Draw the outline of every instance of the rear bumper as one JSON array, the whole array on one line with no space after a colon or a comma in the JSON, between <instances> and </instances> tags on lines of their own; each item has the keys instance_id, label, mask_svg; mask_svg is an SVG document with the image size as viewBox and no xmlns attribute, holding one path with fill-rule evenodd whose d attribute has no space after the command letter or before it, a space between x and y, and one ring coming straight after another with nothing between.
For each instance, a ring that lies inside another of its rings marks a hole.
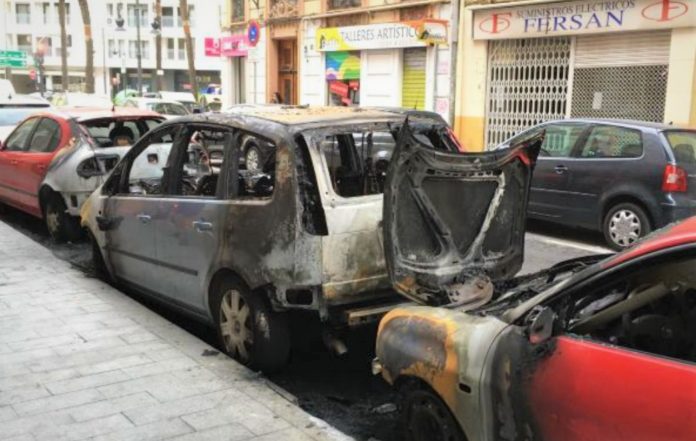
<instances>
[{"instance_id":1,"label":"rear bumper","mask_svg":"<svg viewBox=\"0 0 696 441\"><path fill-rule=\"evenodd\" d=\"M662 212L662 218L657 227L661 227L665 225L685 219L696 215L696 200L692 199L692 197L688 195L683 195L671 194L668 203L661 204Z\"/></svg>"}]
</instances>

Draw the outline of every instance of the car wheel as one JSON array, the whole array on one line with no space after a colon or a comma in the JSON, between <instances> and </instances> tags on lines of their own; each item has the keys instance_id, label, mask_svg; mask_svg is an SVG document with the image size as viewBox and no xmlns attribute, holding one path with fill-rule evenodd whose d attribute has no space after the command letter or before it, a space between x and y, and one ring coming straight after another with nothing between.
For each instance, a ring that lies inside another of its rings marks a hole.
<instances>
[{"instance_id":1,"label":"car wheel","mask_svg":"<svg viewBox=\"0 0 696 441\"><path fill-rule=\"evenodd\" d=\"M633 245L642 237L650 233L652 229L646 212L638 205L631 203L621 203L611 208L607 213L604 219L603 226L603 232L608 245L615 250L623 250Z\"/></svg>"},{"instance_id":2,"label":"car wheel","mask_svg":"<svg viewBox=\"0 0 696 441\"><path fill-rule=\"evenodd\" d=\"M405 432L404 438L409 441L465 441L466 439L460 426L444 402L433 392L427 389L416 387L405 392L401 414L403 427Z\"/></svg>"},{"instance_id":3,"label":"car wheel","mask_svg":"<svg viewBox=\"0 0 696 441\"><path fill-rule=\"evenodd\" d=\"M78 221L67 212L67 208L61 196L55 193L49 196L44 208L45 223L50 235L56 242L77 241L81 236L81 230Z\"/></svg>"},{"instance_id":4,"label":"car wheel","mask_svg":"<svg viewBox=\"0 0 696 441\"><path fill-rule=\"evenodd\" d=\"M251 171L255 171L260 170L261 166L261 154L259 149L256 145L252 145L246 150L245 157L245 165L247 170Z\"/></svg>"},{"instance_id":5,"label":"car wheel","mask_svg":"<svg viewBox=\"0 0 696 441\"><path fill-rule=\"evenodd\" d=\"M230 278L220 283L214 294L213 312L216 322L218 335L221 346L228 355L252 369L268 373L277 371L286 364L290 350L290 336L287 318L285 314L272 311L265 298L251 292L242 283Z\"/></svg>"}]
</instances>

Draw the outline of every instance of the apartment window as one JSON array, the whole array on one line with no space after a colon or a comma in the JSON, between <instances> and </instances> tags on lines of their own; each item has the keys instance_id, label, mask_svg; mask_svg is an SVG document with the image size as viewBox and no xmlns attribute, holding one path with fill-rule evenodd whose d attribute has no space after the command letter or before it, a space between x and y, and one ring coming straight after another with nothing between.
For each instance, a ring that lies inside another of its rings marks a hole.
<instances>
[{"instance_id":1,"label":"apartment window","mask_svg":"<svg viewBox=\"0 0 696 441\"><path fill-rule=\"evenodd\" d=\"M51 12L51 7L50 3L46 2L44 4L43 2L41 6L42 10L42 16L43 24L47 24L46 25L51 23L51 16L50 18Z\"/></svg>"},{"instance_id":2,"label":"apartment window","mask_svg":"<svg viewBox=\"0 0 696 441\"><path fill-rule=\"evenodd\" d=\"M128 48L128 54L129 58L137 58L137 42L133 40L131 40L127 43L129 43Z\"/></svg>"},{"instance_id":3,"label":"apartment window","mask_svg":"<svg viewBox=\"0 0 696 441\"><path fill-rule=\"evenodd\" d=\"M360 7L362 2L359 0L328 0L328 9L340 9Z\"/></svg>"},{"instance_id":4,"label":"apartment window","mask_svg":"<svg viewBox=\"0 0 696 441\"><path fill-rule=\"evenodd\" d=\"M30 53L32 52L32 36L27 34L18 34L17 37L17 46L18 50Z\"/></svg>"},{"instance_id":5,"label":"apartment window","mask_svg":"<svg viewBox=\"0 0 696 441\"><path fill-rule=\"evenodd\" d=\"M66 26L70 24L70 3L66 2L65 7L65 20ZM59 3L54 3L54 6L56 21L58 24L60 21Z\"/></svg>"},{"instance_id":6,"label":"apartment window","mask_svg":"<svg viewBox=\"0 0 696 441\"><path fill-rule=\"evenodd\" d=\"M111 39L109 39L108 42L108 55L111 56L117 55L116 49L116 45L115 40Z\"/></svg>"},{"instance_id":7,"label":"apartment window","mask_svg":"<svg viewBox=\"0 0 696 441\"><path fill-rule=\"evenodd\" d=\"M147 41L142 41L140 42L141 46L141 57L144 59L149 59L149 42Z\"/></svg>"},{"instance_id":8,"label":"apartment window","mask_svg":"<svg viewBox=\"0 0 696 441\"><path fill-rule=\"evenodd\" d=\"M174 27L174 8L172 7L162 7L162 27Z\"/></svg>"},{"instance_id":9,"label":"apartment window","mask_svg":"<svg viewBox=\"0 0 696 441\"><path fill-rule=\"evenodd\" d=\"M126 52L125 51L125 41L123 40L119 40L118 43L118 56L122 58L125 57Z\"/></svg>"},{"instance_id":10,"label":"apartment window","mask_svg":"<svg viewBox=\"0 0 696 441\"><path fill-rule=\"evenodd\" d=\"M178 41L178 59L182 60L186 59L186 52L185 39L183 38L179 38Z\"/></svg>"},{"instance_id":11,"label":"apartment window","mask_svg":"<svg viewBox=\"0 0 696 441\"><path fill-rule=\"evenodd\" d=\"M244 4L244 0L232 0L231 3L232 10L231 13L231 22L240 22L244 21L245 17Z\"/></svg>"},{"instance_id":12,"label":"apartment window","mask_svg":"<svg viewBox=\"0 0 696 441\"><path fill-rule=\"evenodd\" d=\"M175 39L171 38L167 38L167 43L166 41L167 47L167 58L170 59L175 59Z\"/></svg>"},{"instance_id":13,"label":"apartment window","mask_svg":"<svg viewBox=\"0 0 696 441\"><path fill-rule=\"evenodd\" d=\"M191 27L193 27L195 23L195 8L193 5L189 5L188 7L189 13L189 23Z\"/></svg>"},{"instance_id":14,"label":"apartment window","mask_svg":"<svg viewBox=\"0 0 696 441\"><path fill-rule=\"evenodd\" d=\"M148 22L147 18L148 14L148 6L142 4L138 6L139 10L136 14L136 5L130 3L127 7L127 21L129 27L137 27L137 21L136 17L139 17L140 25L142 27L148 26Z\"/></svg>"},{"instance_id":15,"label":"apartment window","mask_svg":"<svg viewBox=\"0 0 696 441\"><path fill-rule=\"evenodd\" d=\"M177 26L180 27L182 26L182 20L181 11L179 7L177 7Z\"/></svg>"},{"instance_id":16,"label":"apartment window","mask_svg":"<svg viewBox=\"0 0 696 441\"><path fill-rule=\"evenodd\" d=\"M17 24L30 24L30 5L27 3L18 3L15 5L16 19Z\"/></svg>"}]
</instances>

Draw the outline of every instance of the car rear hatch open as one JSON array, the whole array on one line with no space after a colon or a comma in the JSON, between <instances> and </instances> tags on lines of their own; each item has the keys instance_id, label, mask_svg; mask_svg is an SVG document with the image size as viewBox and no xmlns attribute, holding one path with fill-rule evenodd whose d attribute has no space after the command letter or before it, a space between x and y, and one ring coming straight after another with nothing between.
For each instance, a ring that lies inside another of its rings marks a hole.
<instances>
[{"instance_id":1,"label":"car rear hatch open","mask_svg":"<svg viewBox=\"0 0 696 441\"><path fill-rule=\"evenodd\" d=\"M407 122L401 129L388 171L385 185L383 222L384 234L384 248L388 272L394 288L403 295L417 302L432 305L450 305L468 309L480 306L492 297L494 280L512 276L520 270L523 261L527 200L533 170L545 133L533 134L507 149L478 153L467 153L437 150Z\"/></svg>"}]
</instances>

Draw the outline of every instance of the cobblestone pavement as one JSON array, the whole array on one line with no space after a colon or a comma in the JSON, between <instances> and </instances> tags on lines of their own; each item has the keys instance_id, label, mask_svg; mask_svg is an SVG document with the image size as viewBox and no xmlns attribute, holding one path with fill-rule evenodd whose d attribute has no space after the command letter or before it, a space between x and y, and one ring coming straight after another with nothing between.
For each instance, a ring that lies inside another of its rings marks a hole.
<instances>
[{"instance_id":1,"label":"cobblestone pavement","mask_svg":"<svg viewBox=\"0 0 696 441\"><path fill-rule=\"evenodd\" d=\"M0 221L0 440L147 440L162 439L185 440L248 440L263 441L346 440L350 438L296 406L283 391L200 340L101 281L89 278L66 262L58 259L48 250Z\"/></svg>"}]
</instances>

